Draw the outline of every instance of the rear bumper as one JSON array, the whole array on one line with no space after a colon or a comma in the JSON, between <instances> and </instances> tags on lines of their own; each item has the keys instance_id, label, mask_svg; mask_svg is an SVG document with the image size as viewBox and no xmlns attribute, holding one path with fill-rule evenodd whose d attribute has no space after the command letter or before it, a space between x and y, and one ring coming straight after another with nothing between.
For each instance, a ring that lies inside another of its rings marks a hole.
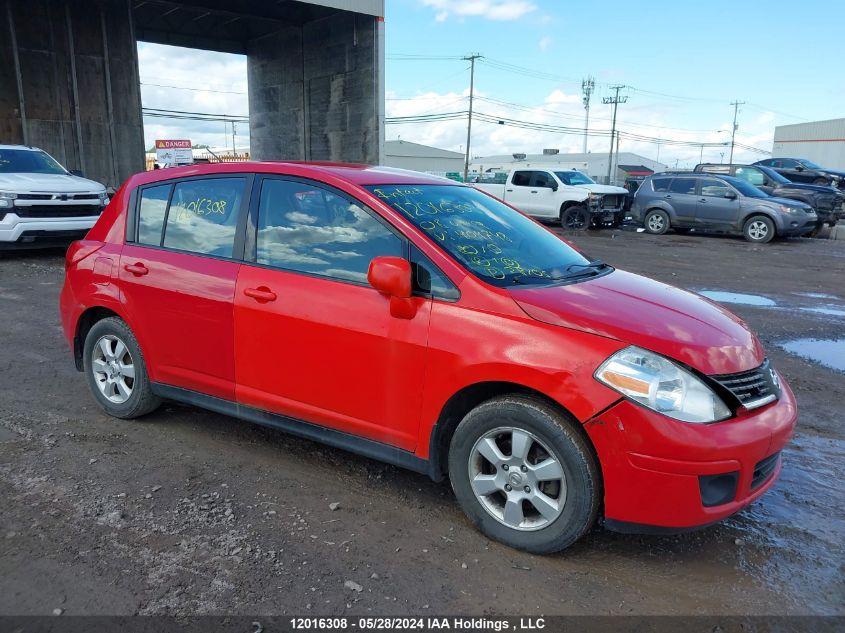
<instances>
[{"instance_id":1,"label":"rear bumper","mask_svg":"<svg viewBox=\"0 0 845 633\"><path fill-rule=\"evenodd\" d=\"M797 416L795 400L788 386L784 382L781 400L723 422L706 425L684 424L623 400L587 423L585 427L598 453L604 481L606 523L610 528L625 531L685 531L715 523L737 512L764 494L775 482L781 470L780 452L792 436Z\"/></svg>"}]
</instances>

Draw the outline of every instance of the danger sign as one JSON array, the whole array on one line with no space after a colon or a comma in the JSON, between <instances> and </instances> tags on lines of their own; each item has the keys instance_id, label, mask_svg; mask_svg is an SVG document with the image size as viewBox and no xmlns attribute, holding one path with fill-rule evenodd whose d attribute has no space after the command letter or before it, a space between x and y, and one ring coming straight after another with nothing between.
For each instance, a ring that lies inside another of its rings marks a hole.
<instances>
[{"instance_id":1,"label":"danger sign","mask_svg":"<svg viewBox=\"0 0 845 633\"><path fill-rule=\"evenodd\" d=\"M155 145L156 149L192 149L192 142L189 140L166 140L156 140Z\"/></svg>"},{"instance_id":2,"label":"danger sign","mask_svg":"<svg viewBox=\"0 0 845 633\"><path fill-rule=\"evenodd\" d=\"M155 141L156 155L156 162L165 167L190 164L193 163L192 144L190 140L159 139Z\"/></svg>"}]
</instances>

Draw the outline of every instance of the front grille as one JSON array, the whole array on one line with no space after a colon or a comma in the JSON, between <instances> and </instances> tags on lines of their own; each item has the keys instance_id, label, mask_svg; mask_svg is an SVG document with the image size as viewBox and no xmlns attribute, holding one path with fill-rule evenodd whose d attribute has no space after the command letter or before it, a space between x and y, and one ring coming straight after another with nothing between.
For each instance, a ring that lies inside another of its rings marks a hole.
<instances>
[{"instance_id":1,"label":"front grille","mask_svg":"<svg viewBox=\"0 0 845 633\"><path fill-rule=\"evenodd\" d=\"M752 491L764 483L771 477L779 462L780 456L780 452L778 452L758 462L754 469L751 486Z\"/></svg>"},{"instance_id":2,"label":"front grille","mask_svg":"<svg viewBox=\"0 0 845 633\"><path fill-rule=\"evenodd\" d=\"M622 197L619 195L604 195L601 202L601 207L608 209L615 209L620 207L622 203Z\"/></svg>"},{"instance_id":3,"label":"front grille","mask_svg":"<svg viewBox=\"0 0 845 633\"><path fill-rule=\"evenodd\" d=\"M712 378L732 393L742 405L749 409L758 407L778 399L777 387L773 383L773 375L766 360L760 367L749 371L733 374L713 376Z\"/></svg>"},{"instance_id":4,"label":"front grille","mask_svg":"<svg viewBox=\"0 0 845 633\"><path fill-rule=\"evenodd\" d=\"M17 194L17 199L22 200L99 200L99 194L85 194L87 193L74 194L70 193L66 194L39 194L34 193L30 194Z\"/></svg>"},{"instance_id":5,"label":"front grille","mask_svg":"<svg viewBox=\"0 0 845 633\"><path fill-rule=\"evenodd\" d=\"M80 217L90 217L99 215L102 208L98 205L32 205L30 206L17 206L10 212L13 212L22 218L57 218Z\"/></svg>"}]
</instances>

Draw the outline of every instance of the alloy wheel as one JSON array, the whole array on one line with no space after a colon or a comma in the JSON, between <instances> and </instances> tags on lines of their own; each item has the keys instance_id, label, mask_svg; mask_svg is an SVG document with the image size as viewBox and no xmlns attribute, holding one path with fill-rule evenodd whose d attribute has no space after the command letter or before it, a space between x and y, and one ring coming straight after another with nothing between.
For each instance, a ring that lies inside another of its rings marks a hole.
<instances>
[{"instance_id":1,"label":"alloy wheel","mask_svg":"<svg viewBox=\"0 0 845 633\"><path fill-rule=\"evenodd\" d=\"M657 232L661 231L664 227L664 220L662 216L655 213L650 216L648 220L648 226L651 231Z\"/></svg>"},{"instance_id":2,"label":"alloy wheel","mask_svg":"<svg viewBox=\"0 0 845 633\"><path fill-rule=\"evenodd\" d=\"M499 522L513 529L524 531L538 530L547 526L560 516L566 501L566 479L562 465L546 443L533 434L523 429L508 427L501 427L488 432L477 441L470 452L468 468L470 484L477 500L485 510Z\"/></svg>"},{"instance_id":3,"label":"alloy wheel","mask_svg":"<svg viewBox=\"0 0 845 633\"><path fill-rule=\"evenodd\" d=\"M769 231L768 227L766 223L760 220L755 220L749 225L748 229L748 233L751 238L755 240L763 240L767 236Z\"/></svg>"},{"instance_id":4,"label":"alloy wheel","mask_svg":"<svg viewBox=\"0 0 845 633\"><path fill-rule=\"evenodd\" d=\"M127 345L116 336L110 334L102 337L95 344L92 353L91 369L96 383L100 391L106 399L115 404L121 404L125 402L132 396L135 380L135 366Z\"/></svg>"}]
</instances>

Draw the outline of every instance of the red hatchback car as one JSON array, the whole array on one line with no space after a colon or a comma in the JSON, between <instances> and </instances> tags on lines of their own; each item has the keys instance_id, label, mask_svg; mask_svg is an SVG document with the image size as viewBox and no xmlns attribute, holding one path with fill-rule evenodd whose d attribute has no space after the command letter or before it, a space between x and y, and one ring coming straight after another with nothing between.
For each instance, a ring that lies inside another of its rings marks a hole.
<instances>
[{"instance_id":1,"label":"red hatchback car","mask_svg":"<svg viewBox=\"0 0 845 633\"><path fill-rule=\"evenodd\" d=\"M243 163L170 169L134 175L122 186L87 237L69 248L60 308L66 337L98 403L112 416L131 419L153 411L163 399L185 402L333 445L442 479L448 476L465 514L489 537L534 553L552 552L574 543L602 516L606 526L620 531L683 530L722 520L755 500L773 484L781 468L781 451L793 432L797 411L792 391L767 361L758 339L738 317L702 297L594 261L541 225L477 189L418 173L357 165L278 163Z\"/></svg>"}]
</instances>

